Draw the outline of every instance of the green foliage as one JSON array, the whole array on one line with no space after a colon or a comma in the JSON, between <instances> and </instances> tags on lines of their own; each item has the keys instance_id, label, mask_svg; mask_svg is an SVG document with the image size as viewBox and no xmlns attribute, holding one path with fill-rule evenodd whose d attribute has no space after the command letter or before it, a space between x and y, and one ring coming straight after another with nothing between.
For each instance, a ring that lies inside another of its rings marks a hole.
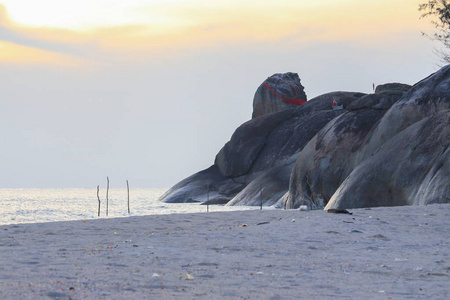
<instances>
[{"instance_id":1,"label":"green foliage","mask_svg":"<svg viewBox=\"0 0 450 300\"><path fill-rule=\"evenodd\" d=\"M422 34L429 37L433 40L441 42L444 46L446 50L442 51L437 51L445 63L450 63L450 54L448 51L450 48L450 0L431 0L426 3L419 4L419 11L422 12L421 18L432 18L431 22L435 27L437 32L430 36L424 33Z\"/></svg>"}]
</instances>

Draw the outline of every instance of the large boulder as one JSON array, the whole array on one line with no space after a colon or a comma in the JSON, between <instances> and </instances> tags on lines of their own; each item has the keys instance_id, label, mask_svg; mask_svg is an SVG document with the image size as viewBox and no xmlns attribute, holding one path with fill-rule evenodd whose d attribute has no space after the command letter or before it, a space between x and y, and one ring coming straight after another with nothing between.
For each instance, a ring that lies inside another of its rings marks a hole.
<instances>
[{"instance_id":1,"label":"large boulder","mask_svg":"<svg viewBox=\"0 0 450 300\"><path fill-rule=\"evenodd\" d=\"M403 90L387 90L363 97L348 106L350 112L337 118L319 133L300 153L292 174L289 191L283 198L287 208L295 208L305 204L312 208L319 208L326 204L326 208L346 208L393 205L422 204L438 202L450 202L448 160L450 92L450 67L446 67L408 89L405 85ZM366 119L355 122L351 122L352 115ZM383 115L382 111L391 105L390 109ZM366 121L368 126L359 126ZM344 126L339 131L337 126Z\"/></svg>"},{"instance_id":2,"label":"large boulder","mask_svg":"<svg viewBox=\"0 0 450 300\"><path fill-rule=\"evenodd\" d=\"M300 82L300 79L297 73L288 72L283 74L279 73L273 75L265 80L258 88L254 96L253 103L253 109L252 118L258 117L275 112L291 108L297 105L302 105L308 99Z\"/></svg>"},{"instance_id":3,"label":"large boulder","mask_svg":"<svg viewBox=\"0 0 450 300\"><path fill-rule=\"evenodd\" d=\"M387 111L377 108L380 103L389 103L393 95L388 94L383 97L368 95L357 100L348 106L349 111L341 115L330 122L303 148L299 155L291 176L289 192L285 198L285 208L296 208L302 205L306 205L313 209L323 207L329 200L345 179L360 162L357 155L360 148L366 141L372 129Z\"/></svg>"},{"instance_id":4,"label":"large boulder","mask_svg":"<svg viewBox=\"0 0 450 300\"><path fill-rule=\"evenodd\" d=\"M435 203L445 203L450 202L450 109L419 121L410 126L383 145L380 150L355 168L332 197L324 209L339 209L384 206L415 205L425 205Z\"/></svg>"}]
</instances>

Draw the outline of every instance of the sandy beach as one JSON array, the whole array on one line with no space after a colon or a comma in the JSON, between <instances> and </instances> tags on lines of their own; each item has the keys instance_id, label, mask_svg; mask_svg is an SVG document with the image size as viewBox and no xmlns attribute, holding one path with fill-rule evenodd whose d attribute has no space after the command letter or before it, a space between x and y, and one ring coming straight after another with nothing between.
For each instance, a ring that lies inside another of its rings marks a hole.
<instances>
[{"instance_id":1,"label":"sandy beach","mask_svg":"<svg viewBox=\"0 0 450 300\"><path fill-rule=\"evenodd\" d=\"M322 211L274 210L166 215L65 222L0 226L0 299L417 299L450 299L450 204L438 205L360 209L349 210L354 214L333 214Z\"/></svg>"}]
</instances>

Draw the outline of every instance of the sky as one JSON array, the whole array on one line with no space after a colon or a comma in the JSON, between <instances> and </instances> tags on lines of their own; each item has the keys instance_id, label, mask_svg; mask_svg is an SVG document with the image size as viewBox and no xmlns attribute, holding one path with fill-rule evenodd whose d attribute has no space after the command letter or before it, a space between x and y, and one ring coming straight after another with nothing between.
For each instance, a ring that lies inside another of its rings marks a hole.
<instances>
[{"instance_id":1,"label":"sky","mask_svg":"<svg viewBox=\"0 0 450 300\"><path fill-rule=\"evenodd\" d=\"M0 139L0 188L94 187L104 185L109 175L111 187L125 187L128 179L131 187L170 187L182 179L213 164L215 156L238 126L251 118L253 96L259 85L273 73L298 72L308 98L334 91L372 92L372 84L395 82L414 84L437 70L439 61L434 52L436 45L420 33L432 30L428 20L421 19L418 10L419 0L279 0L275 1L259 0L83 0L71 1L49 0L0 0Z\"/></svg>"}]
</instances>

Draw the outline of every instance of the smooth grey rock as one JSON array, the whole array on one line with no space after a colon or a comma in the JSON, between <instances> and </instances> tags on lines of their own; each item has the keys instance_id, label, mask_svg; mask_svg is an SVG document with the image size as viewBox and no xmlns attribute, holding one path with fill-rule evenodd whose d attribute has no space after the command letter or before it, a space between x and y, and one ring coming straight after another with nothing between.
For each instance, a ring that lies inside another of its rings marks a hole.
<instances>
[{"instance_id":1,"label":"smooth grey rock","mask_svg":"<svg viewBox=\"0 0 450 300\"><path fill-rule=\"evenodd\" d=\"M215 163L223 175L229 177L239 177L249 172L265 145L268 135L278 126L282 123L291 118L294 112L291 109L274 114L267 115L247 122L240 126L233 134L230 141L226 143L216 156Z\"/></svg>"},{"instance_id":2,"label":"smooth grey rock","mask_svg":"<svg viewBox=\"0 0 450 300\"><path fill-rule=\"evenodd\" d=\"M338 117L325 126L303 149L299 155L291 176L289 192L285 200L285 207L289 209L306 205L311 209L316 209L324 206L329 200L345 179L359 163L356 153L365 142L369 133L380 118L384 115L384 111L369 109L347 112Z\"/></svg>"},{"instance_id":3,"label":"smooth grey rock","mask_svg":"<svg viewBox=\"0 0 450 300\"><path fill-rule=\"evenodd\" d=\"M272 206L276 204L289 188L289 178L298 155L294 155L291 159L286 162L276 166L265 172L247 185L244 189L231 200L227 205L232 206L236 205L255 206Z\"/></svg>"},{"instance_id":4,"label":"smooth grey rock","mask_svg":"<svg viewBox=\"0 0 450 300\"><path fill-rule=\"evenodd\" d=\"M207 195L209 194L209 199L211 200L219 196L218 191L219 187L230 184L230 180L222 175L216 166L214 165L209 168L192 175L181 181L171 188L163 195L159 199L167 203L178 203L201 202L207 201ZM235 194L227 195L230 200L237 192L233 193Z\"/></svg>"},{"instance_id":5,"label":"smooth grey rock","mask_svg":"<svg viewBox=\"0 0 450 300\"><path fill-rule=\"evenodd\" d=\"M416 84L393 105L385 115L373 133L365 151L366 157L370 155L391 138L412 124L425 118L450 108L450 65L445 67Z\"/></svg>"},{"instance_id":6,"label":"smooth grey rock","mask_svg":"<svg viewBox=\"0 0 450 300\"><path fill-rule=\"evenodd\" d=\"M423 205L435 203L450 203L450 109L417 122L398 134L383 145L379 151L359 165L347 178L332 197L325 208L343 209L380 206Z\"/></svg>"},{"instance_id":7,"label":"smooth grey rock","mask_svg":"<svg viewBox=\"0 0 450 300\"><path fill-rule=\"evenodd\" d=\"M332 130L340 121L345 119L349 114L342 115L321 131L301 152L292 174L289 192L282 197L287 208L295 208L301 205L307 205L312 208L318 208L328 203L327 208L346 208L391 205L420 204L446 201L450 198L448 186L448 163L433 163L448 158L446 153L448 145L448 118L448 114L443 113L450 108L450 66L444 68L415 85L405 93L386 91L362 97L348 106L351 113L371 120L371 116L364 117L363 112L371 111L371 115L381 107L389 107L390 103L394 103L382 118L371 128L363 126L353 131L351 124L342 123L348 130L340 131ZM422 169L436 170L439 177L435 178ZM428 120L420 128L415 124L425 118ZM416 157L413 153L425 148L430 148ZM427 181L428 176L433 178L433 183ZM438 143L444 144L443 149L439 149ZM322 145L326 145L325 152L321 151ZM343 150L344 156L335 153ZM417 192L410 192L415 188L420 188ZM436 143L431 142L433 138L438 139ZM396 100L396 94L402 98ZM404 183L413 181L413 185ZM358 134L365 135L363 139ZM373 115L374 121L378 118ZM429 128L425 128L428 122Z\"/></svg>"},{"instance_id":8,"label":"smooth grey rock","mask_svg":"<svg viewBox=\"0 0 450 300\"><path fill-rule=\"evenodd\" d=\"M252 118L256 118L268 114L284 110L290 108L294 107L297 105L283 101L280 97L294 100L299 99L307 101L307 97L304 91L304 87L300 84L300 79L297 73L288 72L283 74L279 73L273 75L268 78L260 85L255 93L253 101L253 109Z\"/></svg>"}]
</instances>

